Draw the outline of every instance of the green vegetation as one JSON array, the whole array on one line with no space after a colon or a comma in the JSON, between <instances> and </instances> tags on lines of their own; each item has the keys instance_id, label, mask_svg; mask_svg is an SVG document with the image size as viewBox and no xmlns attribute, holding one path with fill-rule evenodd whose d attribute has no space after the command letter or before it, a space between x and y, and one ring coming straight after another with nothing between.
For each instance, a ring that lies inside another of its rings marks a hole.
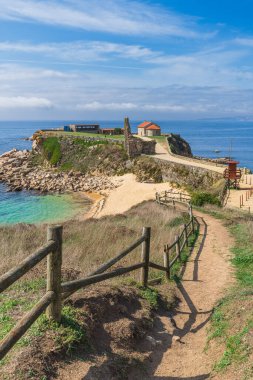
<instances>
[{"instance_id":1,"label":"green vegetation","mask_svg":"<svg viewBox=\"0 0 253 380\"><path fill-rule=\"evenodd\" d=\"M117 135L119 134L113 135L106 135L94 133L82 132L62 132L60 131L58 132L56 131L52 132L52 135L61 136L69 136L73 137L74 136L81 137L85 137L89 138L93 137L101 139L105 139L105 140L109 139L113 139L124 140L124 135ZM48 132L47 133L48 135Z\"/></svg>"},{"instance_id":2,"label":"green vegetation","mask_svg":"<svg viewBox=\"0 0 253 380\"><path fill-rule=\"evenodd\" d=\"M235 268L237 282L230 290L227 296L223 298L215 309L211 321L211 327L209 333L209 341L215 339L224 346L224 353L214 366L214 371L229 371L230 366L243 372L240 378L248 380L253 378L253 369L250 363L250 356L252 353L251 337L253 332L253 316L252 312L253 304L253 255L252 222L250 216L243 217L241 213L233 213L232 211L220 212L213 211L211 214L223 219L226 224L230 226L230 230L235 239L235 245L232 250L233 256L232 262Z\"/></svg>"},{"instance_id":3,"label":"green vegetation","mask_svg":"<svg viewBox=\"0 0 253 380\"><path fill-rule=\"evenodd\" d=\"M11 330L15 325L18 319L26 312L31 309L41 296L45 286L45 282L44 278L35 278L27 280L17 282L6 291L0 295L0 340L4 338ZM18 342L17 347L25 345L28 340L33 327L26 336L25 336ZM0 367L5 364L8 360L8 354L7 357L0 361Z\"/></svg>"},{"instance_id":4,"label":"green vegetation","mask_svg":"<svg viewBox=\"0 0 253 380\"><path fill-rule=\"evenodd\" d=\"M80 311L78 309L71 306L64 306L62 310L62 320L60 324L56 323L52 321L48 320L45 314L41 315L31 328L25 337L20 340L23 341L23 345L28 345L34 337L43 335L47 330L47 334L52 333L52 337L55 343L57 352L58 351L64 350L68 355L78 344L82 343L86 344L88 349L89 345L86 337L86 333L82 322L81 321L85 315Z\"/></svg>"},{"instance_id":5,"label":"green vegetation","mask_svg":"<svg viewBox=\"0 0 253 380\"><path fill-rule=\"evenodd\" d=\"M109 141L105 140L107 139L94 141L90 140L86 140L81 138L75 138L77 139L73 139L73 143L79 145L84 146L82 147L87 147L87 148L92 146L103 145L109 144Z\"/></svg>"},{"instance_id":6,"label":"green vegetation","mask_svg":"<svg viewBox=\"0 0 253 380\"><path fill-rule=\"evenodd\" d=\"M239 363L245 360L246 360L247 357L249 353L249 347L245 344L243 339L248 331L249 333L249 328L247 327L235 335L231 336L228 337L226 341L226 348L224 353L220 361L216 364L214 368L216 371L220 371L225 369L234 362Z\"/></svg>"},{"instance_id":7,"label":"green vegetation","mask_svg":"<svg viewBox=\"0 0 253 380\"><path fill-rule=\"evenodd\" d=\"M182 266L184 266L187 262L189 258L193 248L195 245L197 241L199 235L199 231L197 230L189 237L188 242L188 246L185 246L185 247L181 253L181 261L176 261L176 262L171 269L171 277L174 281L179 282L180 282L182 278L181 273Z\"/></svg>"},{"instance_id":8,"label":"green vegetation","mask_svg":"<svg viewBox=\"0 0 253 380\"><path fill-rule=\"evenodd\" d=\"M48 320L45 314L42 314L23 337L19 341L13 350L18 350L23 347L31 345L34 339L40 337L45 336L45 331L48 337L53 340L55 346L55 350L59 352L64 352L68 354L78 345L82 342L82 348L86 347L88 351L89 345L86 336L85 322L85 314L72 306L68 305L63 307L62 314L62 320L61 325ZM11 330L20 318L29 310L30 310L45 292L45 282L44 278L38 277L39 278L22 281L21 279L6 291L0 295L0 340L4 338ZM11 353L0 361L0 367L8 363ZM35 368L33 374L28 378L37 379L37 373Z\"/></svg>"},{"instance_id":9,"label":"green vegetation","mask_svg":"<svg viewBox=\"0 0 253 380\"><path fill-rule=\"evenodd\" d=\"M114 131L116 135L122 135L122 129L120 127L116 127L115 129L114 127Z\"/></svg>"},{"instance_id":10,"label":"green vegetation","mask_svg":"<svg viewBox=\"0 0 253 380\"><path fill-rule=\"evenodd\" d=\"M96 171L108 175L121 175L127 172L126 164L128 157L122 144L112 143L110 144L107 139L96 141L91 141L79 138L68 139L59 139L61 146L61 150L62 154L60 162L59 170L66 171L75 170L83 173L87 173Z\"/></svg>"},{"instance_id":11,"label":"green vegetation","mask_svg":"<svg viewBox=\"0 0 253 380\"><path fill-rule=\"evenodd\" d=\"M57 137L49 137L43 141L42 148L43 146L43 153L45 157L51 164L51 165L56 166L59 162L61 158L61 147L59 141Z\"/></svg>"},{"instance_id":12,"label":"green vegetation","mask_svg":"<svg viewBox=\"0 0 253 380\"><path fill-rule=\"evenodd\" d=\"M162 174L162 172L160 166L156 161L151 158L142 156L136 159L134 164L133 171L133 172L136 176L137 181L142 182L152 182L159 183L163 181Z\"/></svg>"},{"instance_id":13,"label":"green vegetation","mask_svg":"<svg viewBox=\"0 0 253 380\"><path fill-rule=\"evenodd\" d=\"M199 191L198 191L191 193L191 201L192 205L202 207L200 206L204 206L206 204L210 204L220 206L221 204L219 197L216 195L211 193Z\"/></svg>"},{"instance_id":14,"label":"green vegetation","mask_svg":"<svg viewBox=\"0 0 253 380\"><path fill-rule=\"evenodd\" d=\"M171 228L181 226L184 224L189 222L189 216L188 214L184 214L181 216L179 216L175 218L168 222L168 227L173 227Z\"/></svg>"},{"instance_id":15,"label":"green vegetation","mask_svg":"<svg viewBox=\"0 0 253 380\"><path fill-rule=\"evenodd\" d=\"M139 292L142 298L146 299L148 302L151 308L151 309L156 310L158 309L159 301L159 293L157 289L153 288L150 287L146 288L139 287Z\"/></svg>"}]
</instances>

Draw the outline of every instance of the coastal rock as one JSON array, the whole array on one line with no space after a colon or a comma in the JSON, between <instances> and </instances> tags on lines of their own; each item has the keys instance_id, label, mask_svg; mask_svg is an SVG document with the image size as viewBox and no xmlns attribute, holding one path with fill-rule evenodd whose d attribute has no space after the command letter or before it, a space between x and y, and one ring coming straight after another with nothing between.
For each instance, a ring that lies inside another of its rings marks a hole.
<instances>
[{"instance_id":1,"label":"coastal rock","mask_svg":"<svg viewBox=\"0 0 253 380\"><path fill-rule=\"evenodd\" d=\"M51 168L33 167L29 161L30 153L29 151L18 151L14 149L0 156L0 181L6 182L9 191L21 191L22 189L39 191L44 193L51 192L63 193L67 191L74 191L74 192L94 190L99 191L114 188L115 186L112 182L109 177L94 175L96 176L91 176L77 172L71 171L67 173L62 173Z\"/></svg>"}]
</instances>

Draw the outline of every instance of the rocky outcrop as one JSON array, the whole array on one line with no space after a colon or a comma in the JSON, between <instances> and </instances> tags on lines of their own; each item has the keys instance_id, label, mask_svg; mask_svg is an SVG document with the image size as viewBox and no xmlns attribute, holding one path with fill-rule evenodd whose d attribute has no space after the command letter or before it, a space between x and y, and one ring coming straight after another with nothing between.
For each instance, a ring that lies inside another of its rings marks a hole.
<instances>
[{"instance_id":1,"label":"rocky outcrop","mask_svg":"<svg viewBox=\"0 0 253 380\"><path fill-rule=\"evenodd\" d=\"M171 153L174 154L183 156L188 157L193 157L192 153L191 148L188 142L182 138L179 134L170 134L167 138L168 143Z\"/></svg>"},{"instance_id":2,"label":"rocky outcrop","mask_svg":"<svg viewBox=\"0 0 253 380\"><path fill-rule=\"evenodd\" d=\"M93 176L72 171L66 172L60 172L56 169L33 166L29 158L31 153L27 150L21 151L14 149L0 156L0 181L5 182L8 186L9 191L34 190L44 193L47 192L55 192L62 193L70 191L72 192L85 191L97 191L115 188L117 185L112 182L108 177L102 176Z\"/></svg>"}]
</instances>

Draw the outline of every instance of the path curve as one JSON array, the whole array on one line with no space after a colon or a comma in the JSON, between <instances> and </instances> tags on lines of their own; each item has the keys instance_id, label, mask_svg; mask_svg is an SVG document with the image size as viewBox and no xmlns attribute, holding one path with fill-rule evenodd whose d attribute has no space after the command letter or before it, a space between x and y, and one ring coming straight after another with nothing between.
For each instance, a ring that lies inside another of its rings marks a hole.
<instances>
[{"instance_id":1,"label":"path curve","mask_svg":"<svg viewBox=\"0 0 253 380\"><path fill-rule=\"evenodd\" d=\"M208 379L216 358L211 351L205 352L205 348L207 341L207 330L213 309L217 301L224 295L225 291L233 281L234 275L230 260L231 256L230 249L233 245L233 240L228 231L220 221L208 215L198 212L194 212L200 223L200 237L183 274L183 280L178 287L180 302L177 308L172 313L161 315L156 319L154 339L163 342L154 352L148 365L147 379L154 380L177 380L181 379L198 380Z\"/></svg>"},{"instance_id":2,"label":"path curve","mask_svg":"<svg viewBox=\"0 0 253 380\"><path fill-rule=\"evenodd\" d=\"M216 166L207 162L191 159L187 159L187 157L181 157L177 155L173 155L169 153L170 152L159 143L157 141L156 148L156 154L150 156L160 159L160 160L172 162L189 166L201 168L223 174L225 167L221 166ZM141 137L142 139L146 141L150 141L150 138L145 137Z\"/></svg>"}]
</instances>

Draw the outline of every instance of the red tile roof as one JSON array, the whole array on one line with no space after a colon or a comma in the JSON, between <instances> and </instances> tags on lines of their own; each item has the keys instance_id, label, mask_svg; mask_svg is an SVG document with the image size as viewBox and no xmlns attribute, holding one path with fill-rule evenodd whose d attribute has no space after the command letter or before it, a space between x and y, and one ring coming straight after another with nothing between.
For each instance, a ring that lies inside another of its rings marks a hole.
<instances>
[{"instance_id":1,"label":"red tile roof","mask_svg":"<svg viewBox=\"0 0 253 380\"><path fill-rule=\"evenodd\" d=\"M150 124L151 126L152 122L145 121L139 125L138 124L138 128L147 128Z\"/></svg>"},{"instance_id":2,"label":"red tile roof","mask_svg":"<svg viewBox=\"0 0 253 380\"><path fill-rule=\"evenodd\" d=\"M150 130L160 130L161 129L158 125L154 124L152 124L145 129Z\"/></svg>"},{"instance_id":3,"label":"red tile roof","mask_svg":"<svg viewBox=\"0 0 253 380\"><path fill-rule=\"evenodd\" d=\"M138 126L137 128L143 128L149 130L160 130L161 128L156 124L152 122L148 121L145 121L139 125Z\"/></svg>"}]
</instances>

